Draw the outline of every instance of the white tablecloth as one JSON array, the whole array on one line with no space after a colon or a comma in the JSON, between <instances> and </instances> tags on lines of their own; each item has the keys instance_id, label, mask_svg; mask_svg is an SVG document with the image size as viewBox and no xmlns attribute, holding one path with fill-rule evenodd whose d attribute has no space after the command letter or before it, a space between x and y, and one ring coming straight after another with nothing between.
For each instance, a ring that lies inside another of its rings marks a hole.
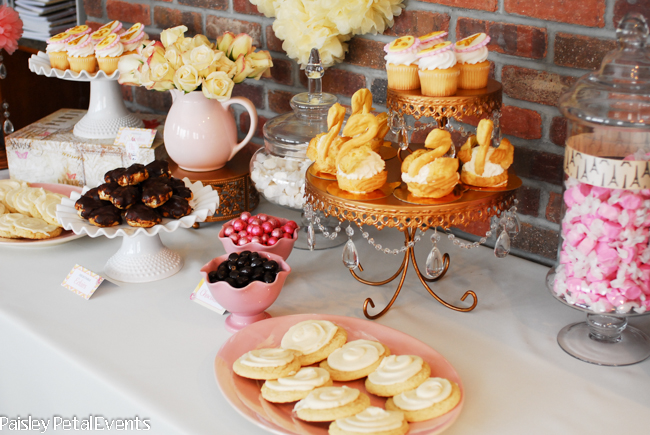
<instances>
[{"instance_id":1,"label":"white tablecloth","mask_svg":"<svg viewBox=\"0 0 650 435\"><path fill-rule=\"evenodd\" d=\"M185 264L179 274L153 283L116 285L106 281L89 301L60 286L66 275L76 263L101 274L105 261L120 247L121 239L85 238L57 246L38 248L0 246L0 416L44 418L101 415L107 418L147 418L153 433L226 434L256 434L264 432L232 409L219 390L214 379L213 360L221 345L232 335L224 329L224 317L191 301L189 295L200 280L198 269L212 258L225 253L217 237L221 224L203 224L199 230L182 230L162 235L163 243L183 256ZM496 259L488 248L460 250L445 239L439 245L452 256L448 276L432 286L440 296L455 305L466 289L473 289L479 297L478 308L467 314L446 309L427 294L411 269L400 296L388 314L375 321L407 333L438 350L456 369L464 383L466 397L463 411L446 435L491 434L650 434L650 360L630 367L610 368L583 363L566 354L556 343L557 332L567 324L585 320L585 315L556 301L543 285L548 268L519 258ZM354 280L341 263L341 247L314 252L294 250L288 261L293 270L280 296L269 312L274 316L304 313L325 313L363 318L362 303L370 295L381 309L391 298L397 282L381 287L368 287ZM355 239L367 279L386 279L398 266L398 257L379 254L356 233ZM398 247L403 243L402 233L389 229L372 234L383 246ZM263 202L258 211L297 219L298 214ZM650 315L631 319L629 323L650 334ZM428 237L416 246L421 265L431 246Z\"/></svg>"}]
</instances>

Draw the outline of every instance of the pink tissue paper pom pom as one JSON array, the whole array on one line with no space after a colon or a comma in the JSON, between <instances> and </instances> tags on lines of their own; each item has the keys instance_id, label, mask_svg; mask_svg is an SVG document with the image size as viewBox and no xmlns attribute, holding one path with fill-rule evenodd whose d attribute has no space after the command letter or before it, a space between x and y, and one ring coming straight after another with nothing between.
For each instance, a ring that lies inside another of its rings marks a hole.
<instances>
[{"instance_id":1,"label":"pink tissue paper pom pom","mask_svg":"<svg viewBox=\"0 0 650 435\"><path fill-rule=\"evenodd\" d=\"M23 32L23 24L19 17L18 13L12 8L5 6L0 6L0 49L5 49L9 55L13 54L18 47L18 40L21 36Z\"/></svg>"}]
</instances>

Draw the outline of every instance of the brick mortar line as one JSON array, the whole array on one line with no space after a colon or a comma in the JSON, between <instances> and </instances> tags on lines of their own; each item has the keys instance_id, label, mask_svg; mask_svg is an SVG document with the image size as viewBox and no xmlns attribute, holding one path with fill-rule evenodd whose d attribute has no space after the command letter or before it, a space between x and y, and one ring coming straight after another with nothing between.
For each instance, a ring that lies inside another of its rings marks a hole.
<instances>
[{"instance_id":1,"label":"brick mortar line","mask_svg":"<svg viewBox=\"0 0 650 435\"><path fill-rule=\"evenodd\" d=\"M510 55L502 53L490 52L489 59L496 62L497 61L504 65L511 65L534 70L578 78L590 72L590 70L562 66L552 63L548 63L542 60L538 60Z\"/></svg>"},{"instance_id":2,"label":"brick mortar line","mask_svg":"<svg viewBox=\"0 0 650 435\"><path fill-rule=\"evenodd\" d=\"M520 177L526 186L536 188L540 190L557 193L560 194L562 191L562 186L553 184L543 181Z\"/></svg>"},{"instance_id":3,"label":"brick mortar line","mask_svg":"<svg viewBox=\"0 0 650 435\"><path fill-rule=\"evenodd\" d=\"M539 204L538 213L538 217L543 217L547 222L546 215L546 210L549 204L550 197L550 193L549 192L544 190L540 190Z\"/></svg>"},{"instance_id":4,"label":"brick mortar line","mask_svg":"<svg viewBox=\"0 0 650 435\"><path fill-rule=\"evenodd\" d=\"M517 214L522 222L530 224L536 227L550 230L560 232L560 224L553 223L541 218L523 214Z\"/></svg>"}]
</instances>

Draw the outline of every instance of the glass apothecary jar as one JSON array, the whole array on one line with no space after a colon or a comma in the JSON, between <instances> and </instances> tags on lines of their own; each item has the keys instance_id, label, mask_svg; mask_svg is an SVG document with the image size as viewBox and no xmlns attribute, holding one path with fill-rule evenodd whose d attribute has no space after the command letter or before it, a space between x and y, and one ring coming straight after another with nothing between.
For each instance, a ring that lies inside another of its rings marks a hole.
<instances>
[{"instance_id":1,"label":"glass apothecary jar","mask_svg":"<svg viewBox=\"0 0 650 435\"><path fill-rule=\"evenodd\" d=\"M627 326L627 317L647 313L650 309L650 149L650 51L646 46L648 28L645 20L640 14L630 14L622 20L616 32L619 48L609 53L598 70L579 79L568 93L560 98L560 109L568 121L564 166L563 203L558 261L547 277L547 284L553 295L564 303L587 313L588 321L567 326L558 334L558 342L565 351L581 360L602 365L625 365L638 362L650 356L650 338L640 330Z\"/></svg>"},{"instance_id":2,"label":"glass apothecary jar","mask_svg":"<svg viewBox=\"0 0 650 435\"><path fill-rule=\"evenodd\" d=\"M251 178L258 192L271 202L294 209L302 210L304 203L304 193L305 173L312 162L307 157L307 149L310 140L319 134L327 131L327 117L329 108L338 101L334 95L323 93L302 93L294 96L290 103L294 111L276 117L266 122L264 130L265 147L257 151L253 156L250 163Z\"/></svg>"}]
</instances>

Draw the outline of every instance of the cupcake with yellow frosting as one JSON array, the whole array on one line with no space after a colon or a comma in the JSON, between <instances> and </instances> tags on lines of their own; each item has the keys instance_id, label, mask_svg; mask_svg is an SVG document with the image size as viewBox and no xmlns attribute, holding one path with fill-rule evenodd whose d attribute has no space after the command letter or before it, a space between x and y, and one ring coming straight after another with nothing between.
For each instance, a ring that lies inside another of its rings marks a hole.
<instances>
[{"instance_id":1,"label":"cupcake with yellow frosting","mask_svg":"<svg viewBox=\"0 0 650 435\"><path fill-rule=\"evenodd\" d=\"M452 42L446 41L423 50L417 53L419 69L418 73L420 82L421 91L423 95L440 97L453 95L457 92L458 77L460 73L459 69L456 65L456 57L452 48Z\"/></svg>"},{"instance_id":2,"label":"cupcake with yellow frosting","mask_svg":"<svg viewBox=\"0 0 650 435\"><path fill-rule=\"evenodd\" d=\"M417 52L421 42L416 38L412 36L405 36L396 39L384 47L386 54L385 59L387 63L388 88L399 90L413 90L420 88L420 82L418 76L418 63Z\"/></svg>"},{"instance_id":3,"label":"cupcake with yellow frosting","mask_svg":"<svg viewBox=\"0 0 650 435\"><path fill-rule=\"evenodd\" d=\"M487 45L490 41L490 37L484 33L477 33L461 40L455 43L454 49L460 73L458 80L458 88L463 89L481 89L487 86L490 67L490 63L487 59L488 53Z\"/></svg>"},{"instance_id":4,"label":"cupcake with yellow frosting","mask_svg":"<svg viewBox=\"0 0 650 435\"><path fill-rule=\"evenodd\" d=\"M94 52L94 48L90 39L90 35L86 33L76 37L67 43L67 59L70 65L70 70L77 72L86 71L89 73L93 73L97 71L97 61Z\"/></svg>"},{"instance_id":5,"label":"cupcake with yellow frosting","mask_svg":"<svg viewBox=\"0 0 650 435\"><path fill-rule=\"evenodd\" d=\"M62 70L67 70L69 67L69 63L67 59L67 52L66 43L75 37L67 32L63 32L56 35L47 40L46 52L49 57L51 67Z\"/></svg>"},{"instance_id":6,"label":"cupcake with yellow frosting","mask_svg":"<svg viewBox=\"0 0 650 435\"><path fill-rule=\"evenodd\" d=\"M95 55L100 69L109 75L117 70L118 62L124 51L123 46L120 41L120 36L112 32L96 45L95 50Z\"/></svg>"},{"instance_id":7,"label":"cupcake with yellow frosting","mask_svg":"<svg viewBox=\"0 0 650 435\"><path fill-rule=\"evenodd\" d=\"M124 33L120 35L120 40L124 47L124 55L134 54L137 53L137 49L148 36L144 31L144 25L141 23L136 23Z\"/></svg>"}]
</instances>

